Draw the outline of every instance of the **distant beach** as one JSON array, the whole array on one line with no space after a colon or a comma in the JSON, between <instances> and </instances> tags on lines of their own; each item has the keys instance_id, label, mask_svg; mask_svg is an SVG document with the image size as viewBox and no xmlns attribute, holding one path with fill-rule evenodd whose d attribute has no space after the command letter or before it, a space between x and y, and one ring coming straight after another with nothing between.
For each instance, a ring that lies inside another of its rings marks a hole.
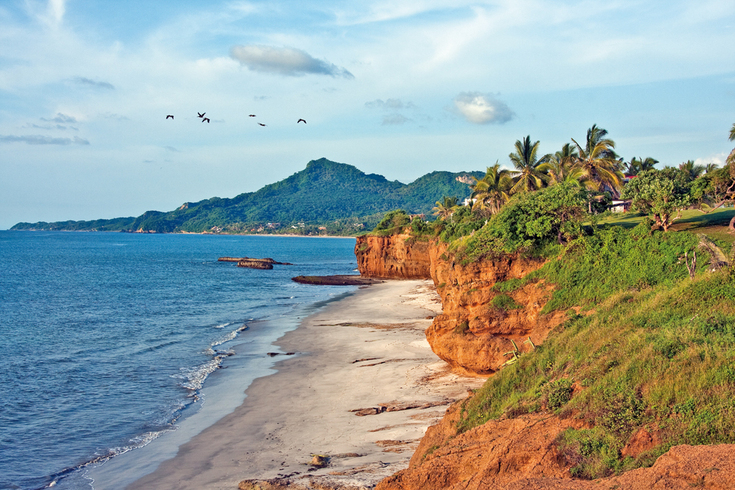
<instances>
[{"instance_id":1,"label":"distant beach","mask_svg":"<svg viewBox=\"0 0 735 490\"><path fill-rule=\"evenodd\" d=\"M465 395L467 389L479 387L483 379L458 377L431 351L423 332L442 307L430 281L390 281L370 286L331 304L304 320L298 328L288 333L277 342L283 360L276 365L278 373L255 380L247 389L244 404L182 446L175 457L126 487L130 489L170 488L185 489L234 489L241 480L289 477L293 480L308 478L358 485L370 485L405 467L427 427L441 418L450 402ZM94 489L119 488L105 485L104 466L96 471ZM310 465L315 455L322 455L324 466Z\"/></svg>"}]
</instances>

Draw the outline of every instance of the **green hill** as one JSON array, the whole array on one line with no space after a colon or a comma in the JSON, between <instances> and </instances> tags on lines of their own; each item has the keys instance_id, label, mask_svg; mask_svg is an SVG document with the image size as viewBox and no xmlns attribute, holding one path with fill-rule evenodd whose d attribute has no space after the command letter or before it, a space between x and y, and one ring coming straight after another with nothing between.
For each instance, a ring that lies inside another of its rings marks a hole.
<instances>
[{"instance_id":1,"label":"green hill","mask_svg":"<svg viewBox=\"0 0 735 490\"><path fill-rule=\"evenodd\" d=\"M249 232L312 232L322 226L330 233L355 233L374 227L386 211L401 208L410 213L430 215L435 202L446 196L455 196L462 200L471 193L467 183L469 176L482 177L483 172L432 172L409 184L391 181L380 175L364 173L355 167L321 158L308 163L306 168L281 181L266 186L255 192L241 194L233 198L213 198L194 203L185 203L177 209L169 212L149 211L138 217L119 218L107 220L19 223L10 229L17 230L126 231L161 232L206 232L211 231L236 233Z\"/></svg>"}]
</instances>

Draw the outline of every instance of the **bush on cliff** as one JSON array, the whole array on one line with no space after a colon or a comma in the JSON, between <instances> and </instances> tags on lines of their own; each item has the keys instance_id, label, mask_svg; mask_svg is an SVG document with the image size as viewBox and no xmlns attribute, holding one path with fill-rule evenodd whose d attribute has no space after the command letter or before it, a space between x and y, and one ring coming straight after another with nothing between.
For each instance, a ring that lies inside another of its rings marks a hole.
<instances>
[{"instance_id":1,"label":"bush on cliff","mask_svg":"<svg viewBox=\"0 0 735 490\"><path fill-rule=\"evenodd\" d=\"M462 206L457 209L449 219L445 220L437 220L434 224L434 232L444 243L449 243L459 238L470 235L480 229L487 223L487 219L476 213L472 212L471 208L467 206Z\"/></svg>"},{"instance_id":2,"label":"bush on cliff","mask_svg":"<svg viewBox=\"0 0 735 490\"><path fill-rule=\"evenodd\" d=\"M459 428L464 431L490 420L544 410L580 419L582 428L566 430L557 440L557 450L572 466L572 475L591 479L654 463L655 458L676 444L735 443L735 303L735 272L727 268L714 273L701 269L694 279L690 279L682 254L697 247L698 237L688 233L651 233L642 227L628 231L619 228L601 230L573 241L562 253L537 272L531 280L543 279L557 286L548 308L569 309L570 319L533 352L494 375L465 405ZM648 445L634 452L625 448L640 433L650 434ZM595 308L582 314L579 305ZM706 263L706 254L700 252L699 263Z\"/></svg>"},{"instance_id":3,"label":"bush on cliff","mask_svg":"<svg viewBox=\"0 0 735 490\"><path fill-rule=\"evenodd\" d=\"M380 236L387 236L399 234L409 234L416 238L429 236L433 234L433 227L420 216L416 216L412 217L402 209L387 212L370 234Z\"/></svg>"},{"instance_id":4,"label":"bush on cliff","mask_svg":"<svg viewBox=\"0 0 735 490\"><path fill-rule=\"evenodd\" d=\"M534 192L518 194L495 215L477 232L458 242L456 249L458 258L467 261L479 260L484 257L489 257L520 252L533 253L541 250L550 243L563 243L582 234L582 222L587 216L586 210L588 197L586 191L574 183L562 183L551 187Z\"/></svg>"}]
</instances>

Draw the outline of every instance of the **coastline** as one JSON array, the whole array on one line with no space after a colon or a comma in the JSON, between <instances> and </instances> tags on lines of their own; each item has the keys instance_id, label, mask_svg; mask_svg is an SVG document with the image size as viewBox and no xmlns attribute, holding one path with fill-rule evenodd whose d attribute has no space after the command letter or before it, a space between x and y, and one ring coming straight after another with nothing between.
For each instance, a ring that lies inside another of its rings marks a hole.
<instances>
[{"instance_id":1,"label":"coastline","mask_svg":"<svg viewBox=\"0 0 735 490\"><path fill-rule=\"evenodd\" d=\"M180 447L176 456L160 464L156 470L132 483L126 488L235 489L241 480L285 478L304 484L310 480L360 487L369 486L405 467L427 428L442 417L449 403L466 395L467 389L479 387L485 379L460 377L432 352L423 332L442 306L430 280L390 281L365 288L322 308L276 342L282 354L294 352L292 356L279 356L275 374L258 378L247 388L245 400L237 409L197 435ZM328 455L328 464L322 468L309 465L313 454Z\"/></svg>"}]
</instances>

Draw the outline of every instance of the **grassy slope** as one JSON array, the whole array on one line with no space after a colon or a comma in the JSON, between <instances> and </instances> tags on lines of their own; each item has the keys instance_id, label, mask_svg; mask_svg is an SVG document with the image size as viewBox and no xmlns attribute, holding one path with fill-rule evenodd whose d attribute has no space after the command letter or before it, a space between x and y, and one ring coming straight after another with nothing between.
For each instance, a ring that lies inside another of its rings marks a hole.
<instances>
[{"instance_id":1,"label":"grassy slope","mask_svg":"<svg viewBox=\"0 0 735 490\"><path fill-rule=\"evenodd\" d=\"M731 208L721 208L707 214L704 214L697 210L686 210L682 212L681 218L676 221L672 228L675 231L682 231L686 230L704 233L714 239L723 239L729 243L735 242L735 235L728 233L726 227L733 216L735 216L735 209ZM621 213L619 214L611 214L600 221L599 225L606 226L621 226L625 228L633 228L644 220L645 216L633 213Z\"/></svg>"},{"instance_id":2,"label":"grassy slope","mask_svg":"<svg viewBox=\"0 0 735 490\"><path fill-rule=\"evenodd\" d=\"M691 280L681 257L697 248L698 235L688 232L651 234L642 226L626 231L618 226L602 227L592 236L575 241L526 281L548 281L557 287L546 309L567 310L570 318L543 345L493 377L466 405L460 427L464 430L499 417L513 417L527 412L547 411L583 419L589 428L567 431L557 442L559 449L574 465L572 471L576 476L594 478L649 464L674 444L706 444L735 441L735 272L725 269L713 273L706 270L704 252L699 251L700 265L696 278ZM727 222L734 211L725 210L700 218L681 220L678 227L711 234L729 256L733 237L711 223ZM660 443L634 458L623 458L620 452L633 434L644 428L655 435ZM499 290L512 290L522 282L496 285ZM617 218L608 224L621 224Z\"/></svg>"}]
</instances>

